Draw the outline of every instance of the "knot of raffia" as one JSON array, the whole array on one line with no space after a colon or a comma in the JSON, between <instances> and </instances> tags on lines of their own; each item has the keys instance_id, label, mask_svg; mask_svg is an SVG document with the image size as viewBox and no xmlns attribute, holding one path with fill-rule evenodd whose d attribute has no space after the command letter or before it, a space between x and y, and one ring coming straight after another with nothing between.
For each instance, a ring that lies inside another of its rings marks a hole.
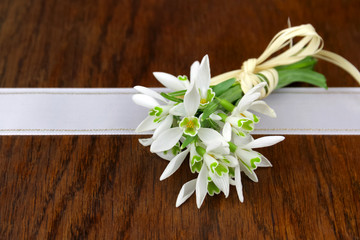
<instances>
[{"instance_id":1,"label":"knot of raffia","mask_svg":"<svg viewBox=\"0 0 360 240\"><path fill-rule=\"evenodd\" d=\"M263 98L270 94L276 87L278 82L278 75L275 69L272 68L270 69L259 71L257 68L257 64L258 62L256 58L252 58L245 61L242 66L236 79L240 82L242 90L246 93L249 90L258 84L262 82L267 82L267 87L262 90L261 94L261 98Z\"/></svg>"}]
</instances>

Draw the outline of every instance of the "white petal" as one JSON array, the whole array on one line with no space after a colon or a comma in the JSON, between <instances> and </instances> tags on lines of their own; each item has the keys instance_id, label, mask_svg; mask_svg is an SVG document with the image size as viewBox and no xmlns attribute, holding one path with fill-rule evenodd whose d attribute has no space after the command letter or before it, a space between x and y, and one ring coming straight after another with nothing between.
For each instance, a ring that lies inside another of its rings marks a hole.
<instances>
[{"instance_id":1,"label":"white petal","mask_svg":"<svg viewBox=\"0 0 360 240\"><path fill-rule=\"evenodd\" d=\"M233 111L234 114L237 114L242 113L242 112L247 110L252 103L260 97L260 93L255 93L248 95L246 94L242 97L240 101L236 107Z\"/></svg>"},{"instance_id":2,"label":"white petal","mask_svg":"<svg viewBox=\"0 0 360 240\"><path fill-rule=\"evenodd\" d=\"M168 161L172 160L175 156L172 152L173 151L167 151L165 155L165 152L156 152L156 154L160 157L165 160L169 160Z\"/></svg>"},{"instance_id":3,"label":"white petal","mask_svg":"<svg viewBox=\"0 0 360 240\"><path fill-rule=\"evenodd\" d=\"M276 117L276 114L274 110L267 105L264 101L260 100L254 102L250 105L249 109L263 114L274 118Z\"/></svg>"},{"instance_id":4,"label":"white petal","mask_svg":"<svg viewBox=\"0 0 360 240\"><path fill-rule=\"evenodd\" d=\"M209 175L216 186L224 193L225 197L228 197L229 193L229 175L224 173L223 173L222 177L220 177L210 171L209 170Z\"/></svg>"},{"instance_id":5,"label":"white petal","mask_svg":"<svg viewBox=\"0 0 360 240\"><path fill-rule=\"evenodd\" d=\"M242 165L243 164L240 164L240 168L252 181L257 182L258 182L258 180L257 176L254 171L250 171L247 167Z\"/></svg>"},{"instance_id":6,"label":"white petal","mask_svg":"<svg viewBox=\"0 0 360 240\"><path fill-rule=\"evenodd\" d=\"M144 145L142 146L147 146L151 145L151 144L154 140L152 137L151 138L141 139L139 139L140 144Z\"/></svg>"},{"instance_id":7,"label":"white petal","mask_svg":"<svg viewBox=\"0 0 360 240\"><path fill-rule=\"evenodd\" d=\"M185 108L184 103L180 103L176 105L169 110L169 113L175 116L186 116Z\"/></svg>"},{"instance_id":8,"label":"white petal","mask_svg":"<svg viewBox=\"0 0 360 240\"><path fill-rule=\"evenodd\" d=\"M207 192L208 179L207 178L208 173L207 168L205 164L203 164L197 179L196 184L196 197L197 207L200 208L206 196Z\"/></svg>"},{"instance_id":9,"label":"white petal","mask_svg":"<svg viewBox=\"0 0 360 240\"><path fill-rule=\"evenodd\" d=\"M229 145L228 144L220 133L213 129L209 128L200 128L198 131L198 135L200 139L207 147L207 151L217 151L228 153L229 149L228 148Z\"/></svg>"},{"instance_id":10,"label":"white petal","mask_svg":"<svg viewBox=\"0 0 360 240\"><path fill-rule=\"evenodd\" d=\"M197 181L198 180L194 179L190 181L189 181L183 185L180 191L176 201L176 207L178 207L183 203L194 193L196 187L196 183Z\"/></svg>"},{"instance_id":11,"label":"white petal","mask_svg":"<svg viewBox=\"0 0 360 240\"><path fill-rule=\"evenodd\" d=\"M194 116L200 104L200 96L198 90L192 85L189 90L188 89L184 97L184 101L185 111L188 117L193 116Z\"/></svg>"},{"instance_id":12,"label":"white petal","mask_svg":"<svg viewBox=\"0 0 360 240\"><path fill-rule=\"evenodd\" d=\"M209 116L210 118L211 119L216 121L220 121L222 118L218 115L213 113Z\"/></svg>"},{"instance_id":13,"label":"white petal","mask_svg":"<svg viewBox=\"0 0 360 240\"><path fill-rule=\"evenodd\" d=\"M160 182L161 181L167 178L173 174L180 166L183 162L185 158L188 154L190 150L191 149L186 149L186 150L180 153L173 158L167 166L162 174L160 178Z\"/></svg>"},{"instance_id":14,"label":"white petal","mask_svg":"<svg viewBox=\"0 0 360 240\"><path fill-rule=\"evenodd\" d=\"M240 202L243 202L244 200L243 194L242 187L241 177L240 166L237 166L235 169L235 184L237 192Z\"/></svg>"},{"instance_id":15,"label":"white petal","mask_svg":"<svg viewBox=\"0 0 360 240\"><path fill-rule=\"evenodd\" d=\"M258 84L248 91L246 94L250 95L254 93L260 93L261 91L267 84L266 82L262 82Z\"/></svg>"},{"instance_id":16,"label":"white petal","mask_svg":"<svg viewBox=\"0 0 360 240\"><path fill-rule=\"evenodd\" d=\"M233 139L235 145L239 147L242 147L252 141L253 141L253 139L251 135L247 135L244 137L238 136L238 135L234 133L232 134L233 136L234 141Z\"/></svg>"},{"instance_id":17,"label":"white petal","mask_svg":"<svg viewBox=\"0 0 360 240\"><path fill-rule=\"evenodd\" d=\"M200 90L202 97L206 97L207 95L207 91L209 87L211 78L210 75L210 71L209 60L208 55L205 55L202 60L199 69L198 74L196 78L196 85L197 89L201 89Z\"/></svg>"},{"instance_id":18,"label":"white petal","mask_svg":"<svg viewBox=\"0 0 360 240\"><path fill-rule=\"evenodd\" d=\"M190 79L193 84L194 81L197 77L200 64L198 61L196 61L191 65L190 74Z\"/></svg>"},{"instance_id":19,"label":"white petal","mask_svg":"<svg viewBox=\"0 0 360 240\"><path fill-rule=\"evenodd\" d=\"M201 140L207 145L209 145L216 142L222 143L225 142L222 135L217 131L211 128L200 128L198 131L198 135Z\"/></svg>"},{"instance_id":20,"label":"white petal","mask_svg":"<svg viewBox=\"0 0 360 240\"><path fill-rule=\"evenodd\" d=\"M230 141L231 141L232 130L231 126L229 122L226 122L222 130L222 134L224 137L225 141L229 142Z\"/></svg>"},{"instance_id":21,"label":"white petal","mask_svg":"<svg viewBox=\"0 0 360 240\"><path fill-rule=\"evenodd\" d=\"M238 166L238 161L234 156L230 155L226 155L225 158L229 161L231 162L227 164L227 166L232 167Z\"/></svg>"},{"instance_id":22,"label":"white petal","mask_svg":"<svg viewBox=\"0 0 360 240\"><path fill-rule=\"evenodd\" d=\"M148 116L142 121L136 129L135 132L141 132L153 130L159 126L159 123L155 122L154 121L154 117L152 116Z\"/></svg>"},{"instance_id":23,"label":"white petal","mask_svg":"<svg viewBox=\"0 0 360 240\"><path fill-rule=\"evenodd\" d=\"M268 137L263 137L256 139L253 141L243 146L243 148L247 148L248 149L266 147L271 146L280 142L284 140L286 138L282 136L266 136Z\"/></svg>"},{"instance_id":24,"label":"white petal","mask_svg":"<svg viewBox=\"0 0 360 240\"><path fill-rule=\"evenodd\" d=\"M167 103L166 99L163 97L157 92L149 88L148 88L141 86L135 86L134 89L135 89L141 93L146 94L144 95L148 95L154 98L164 102L165 103Z\"/></svg>"},{"instance_id":25,"label":"white petal","mask_svg":"<svg viewBox=\"0 0 360 240\"><path fill-rule=\"evenodd\" d=\"M161 133L158 137L152 144L150 150L152 152L160 152L168 150L172 148L180 139L183 133L183 131L181 128L177 127L175 128L171 128Z\"/></svg>"},{"instance_id":26,"label":"white petal","mask_svg":"<svg viewBox=\"0 0 360 240\"><path fill-rule=\"evenodd\" d=\"M265 157L262 155L261 156L261 162L256 166L261 167L272 167L272 165L270 161Z\"/></svg>"},{"instance_id":27,"label":"white petal","mask_svg":"<svg viewBox=\"0 0 360 240\"><path fill-rule=\"evenodd\" d=\"M151 109L155 107L160 105L153 97L143 94L136 94L132 96L133 101L137 104L144 107Z\"/></svg>"},{"instance_id":28,"label":"white petal","mask_svg":"<svg viewBox=\"0 0 360 240\"><path fill-rule=\"evenodd\" d=\"M261 161L260 155L258 152L251 150L246 150L239 148L238 148L235 153L240 158L244 165L245 163L249 168L256 169L258 165Z\"/></svg>"},{"instance_id":29,"label":"white petal","mask_svg":"<svg viewBox=\"0 0 360 240\"><path fill-rule=\"evenodd\" d=\"M168 115L159 125L154 132L153 137L155 139L163 132L171 127L171 126L173 122L173 117L172 115Z\"/></svg>"},{"instance_id":30,"label":"white petal","mask_svg":"<svg viewBox=\"0 0 360 240\"><path fill-rule=\"evenodd\" d=\"M176 91L185 90L184 86L178 78L170 74L162 72L154 72L153 74L158 81L163 85L168 88L174 91Z\"/></svg>"}]
</instances>

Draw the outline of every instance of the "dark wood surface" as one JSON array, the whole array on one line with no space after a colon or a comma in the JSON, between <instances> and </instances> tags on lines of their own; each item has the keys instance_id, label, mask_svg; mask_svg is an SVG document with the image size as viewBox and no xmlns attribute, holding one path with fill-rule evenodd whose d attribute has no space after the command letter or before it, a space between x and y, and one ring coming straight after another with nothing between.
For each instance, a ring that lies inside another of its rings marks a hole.
<instances>
[{"instance_id":1,"label":"dark wood surface","mask_svg":"<svg viewBox=\"0 0 360 240\"><path fill-rule=\"evenodd\" d=\"M189 171L186 164L170 178L160 183L159 178L167 163L139 144L137 136L0 136L0 239L77 239L81 238L100 239L330 239L360 239L360 213L360 136L287 136L285 141L273 147L259 150L273 162L273 168L257 170L259 184L243 178L245 203L239 203L234 187L226 200L223 195L207 197L201 209L197 210L194 196L179 208L174 208L177 195L183 183L195 177ZM131 87L138 84L153 87L160 86L152 76L152 71L162 71L176 74L188 74L191 63L209 53L213 75L238 68L245 59L259 56L276 33L287 26L286 21L289 16L293 25L312 23L325 41L325 49L339 53L360 68L360 2L356 0L340 1L260 1L140 1L2 0L0 4L0 87ZM326 75L330 87L356 87L356 83L347 73L327 63L320 62L317 69Z\"/></svg>"}]
</instances>

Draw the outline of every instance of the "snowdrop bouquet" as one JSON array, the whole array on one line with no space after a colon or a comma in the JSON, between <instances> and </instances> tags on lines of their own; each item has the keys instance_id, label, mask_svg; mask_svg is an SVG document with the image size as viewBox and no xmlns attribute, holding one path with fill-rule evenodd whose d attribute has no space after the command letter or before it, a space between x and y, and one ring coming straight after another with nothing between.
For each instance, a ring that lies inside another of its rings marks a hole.
<instances>
[{"instance_id":1,"label":"snowdrop bouquet","mask_svg":"<svg viewBox=\"0 0 360 240\"><path fill-rule=\"evenodd\" d=\"M201 62L195 61L190 68L190 78L184 75L176 76L167 73L159 72L154 73L155 78L171 91L159 93L149 88L139 86L133 87L140 93L133 96L133 102L149 109L148 115L137 128L137 132L154 131L152 137L139 140L142 145L150 147L150 151L169 161L159 180L164 180L173 174L189 156L188 163L192 173L197 174L197 178L185 183L181 189L176 202L176 206L180 206L196 191L196 205L200 208L207 194L211 196L223 192L226 198L229 194L231 184L235 186L239 200L243 202L243 193L241 179L242 172L253 181L259 181L254 171L259 167L268 167L272 166L269 159L253 149L271 146L285 139L281 136L268 136L255 139L250 135L260 120L258 113L272 117L276 117L274 110L261 99L267 96L274 89L283 87L293 82L300 81L309 83L326 88L326 80L323 75L313 70L317 58L325 59L342 67L359 80L360 74L352 65L340 56L322 49L322 41L311 25L303 25L286 29L277 34L263 54L257 59L250 59L244 63L241 69L232 71L211 79L209 58L206 54ZM273 54L288 45L289 49L270 59ZM292 37L304 37L297 43L293 45Z\"/></svg>"}]
</instances>

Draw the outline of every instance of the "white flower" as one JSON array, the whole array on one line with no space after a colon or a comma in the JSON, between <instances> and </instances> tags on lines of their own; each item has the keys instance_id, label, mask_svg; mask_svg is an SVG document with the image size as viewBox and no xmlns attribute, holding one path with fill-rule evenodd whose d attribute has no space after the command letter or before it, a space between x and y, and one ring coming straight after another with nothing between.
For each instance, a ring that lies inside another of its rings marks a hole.
<instances>
[{"instance_id":1,"label":"white flower","mask_svg":"<svg viewBox=\"0 0 360 240\"><path fill-rule=\"evenodd\" d=\"M185 76L180 76L176 77L170 74L162 72L154 72L153 74L158 81L164 86L169 89L173 91L179 91L188 89L190 85L188 78Z\"/></svg>"},{"instance_id":2,"label":"white flower","mask_svg":"<svg viewBox=\"0 0 360 240\"><path fill-rule=\"evenodd\" d=\"M271 167L272 165L268 159L258 152L254 151L253 148L259 148L271 146L276 144L284 140L284 136L268 136L259 138L254 140L250 135L244 138L234 135L234 144L232 149L234 156L238 159L239 165L235 169L235 182L230 181L237 188L240 201L243 201L241 181L240 170L244 172L249 178L255 182L258 182L258 178L254 171L258 167Z\"/></svg>"},{"instance_id":3,"label":"white flower","mask_svg":"<svg viewBox=\"0 0 360 240\"><path fill-rule=\"evenodd\" d=\"M141 93L133 95L133 101L138 105L146 107L150 109L149 114L138 126L135 131L140 132L154 130L153 135L149 138L139 139L139 142L144 146L150 146L160 134L166 130L171 128L174 119L173 115L169 114L170 109L174 107L174 104L169 102L158 93L151 89L145 87L139 86L134 86L135 89ZM180 150L180 147L178 143L178 147L176 144L170 151L165 151L157 152L157 155L167 160L171 160Z\"/></svg>"},{"instance_id":4,"label":"white flower","mask_svg":"<svg viewBox=\"0 0 360 240\"><path fill-rule=\"evenodd\" d=\"M245 137L248 133L254 130L254 123L258 123L259 121L258 117L254 114L247 110L253 110L272 117L276 117L274 110L269 107L264 101L257 100L260 96L260 92L267 84L264 82L257 85L246 93L241 99L238 104L233 110L230 116L226 117L225 122L223 129L225 136L231 136L231 130L238 135Z\"/></svg>"},{"instance_id":5,"label":"white flower","mask_svg":"<svg viewBox=\"0 0 360 240\"><path fill-rule=\"evenodd\" d=\"M192 143L183 153L187 155L190 151L190 167L193 172L199 172L198 178L193 182L190 181L183 186L179 194L177 201L176 206L180 205L190 197L196 189L196 202L199 209L202 204L208 192L211 196L215 193L218 194L221 190L227 198L229 194L229 168L239 165L237 159L230 154L229 145L221 134L214 130L213 129L201 128L198 133L199 139L196 144ZM173 159L178 163L169 163L162 176L161 180L169 176L178 168L184 159L181 157ZM173 170L175 165L176 169Z\"/></svg>"},{"instance_id":6,"label":"white flower","mask_svg":"<svg viewBox=\"0 0 360 240\"><path fill-rule=\"evenodd\" d=\"M150 150L152 152L159 152L168 150L172 148L180 139L184 133L191 136L195 136L197 133L199 127L200 129L199 119L194 116L198 109L200 96L196 89L192 83L192 87L186 93L184 97L184 106L186 114L186 117L179 123L179 127L175 127L168 129L160 134L156 140L152 144Z\"/></svg>"},{"instance_id":7,"label":"white flower","mask_svg":"<svg viewBox=\"0 0 360 240\"><path fill-rule=\"evenodd\" d=\"M210 68L208 55L205 55L200 64L197 60L192 64L190 72L190 78L191 82L188 88L188 91L194 83L194 87L198 92L200 96L199 100L200 104L200 108L203 108L214 99L215 95L214 91L210 87L211 76L210 73ZM174 115L183 117L187 115L186 114L184 103L180 103L172 109L171 109L170 113Z\"/></svg>"},{"instance_id":8,"label":"white flower","mask_svg":"<svg viewBox=\"0 0 360 240\"><path fill-rule=\"evenodd\" d=\"M142 94L136 94L132 96L133 101L137 104L141 106L145 107L149 109L149 116L144 119L135 130L137 132L141 132L153 130L160 126L160 124L169 114L170 109L174 106L170 103L158 93L151 89L144 87L138 86L133 87ZM161 103L160 105L159 100Z\"/></svg>"}]
</instances>

